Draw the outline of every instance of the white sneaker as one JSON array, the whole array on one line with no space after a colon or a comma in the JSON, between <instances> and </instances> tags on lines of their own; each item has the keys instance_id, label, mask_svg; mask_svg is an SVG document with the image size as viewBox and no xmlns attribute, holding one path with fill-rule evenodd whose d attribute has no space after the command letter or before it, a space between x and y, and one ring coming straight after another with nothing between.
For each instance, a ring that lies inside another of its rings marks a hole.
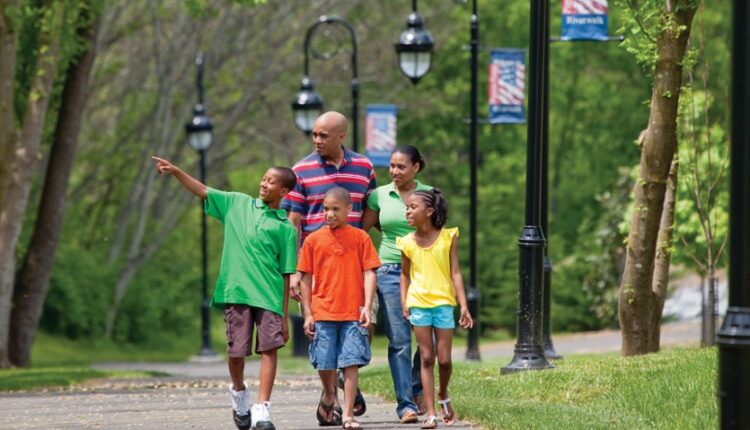
<instances>
[{"instance_id":1,"label":"white sneaker","mask_svg":"<svg viewBox=\"0 0 750 430\"><path fill-rule=\"evenodd\" d=\"M240 391L235 391L230 383L229 390L230 392L233 410L233 419L238 429L243 430L248 430L250 427L249 402L248 386L244 382L244 390Z\"/></svg>"},{"instance_id":2,"label":"white sneaker","mask_svg":"<svg viewBox=\"0 0 750 430\"><path fill-rule=\"evenodd\" d=\"M271 402L264 402L262 403L256 403L252 405L251 414L251 427L257 430L275 430L275 426L271 423L270 414Z\"/></svg>"}]
</instances>

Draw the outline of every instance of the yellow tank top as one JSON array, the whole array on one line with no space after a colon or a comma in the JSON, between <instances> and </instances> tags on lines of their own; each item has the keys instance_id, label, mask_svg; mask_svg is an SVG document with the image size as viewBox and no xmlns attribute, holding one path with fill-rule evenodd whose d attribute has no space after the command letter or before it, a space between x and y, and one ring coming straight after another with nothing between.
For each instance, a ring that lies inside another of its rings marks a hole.
<instances>
[{"instance_id":1,"label":"yellow tank top","mask_svg":"<svg viewBox=\"0 0 750 430\"><path fill-rule=\"evenodd\" d=\"M397 238L396 245L410 261L410 284L407 295L406 302L406 307L431 308L443 305L456 306L455 291L451 276L450 263L450 250L453 238L459 235L458 228L443 228L440 232L438 237L431 246L424 248L417 245L412 233L406 236Z\"/></svg>"}]
</instances>

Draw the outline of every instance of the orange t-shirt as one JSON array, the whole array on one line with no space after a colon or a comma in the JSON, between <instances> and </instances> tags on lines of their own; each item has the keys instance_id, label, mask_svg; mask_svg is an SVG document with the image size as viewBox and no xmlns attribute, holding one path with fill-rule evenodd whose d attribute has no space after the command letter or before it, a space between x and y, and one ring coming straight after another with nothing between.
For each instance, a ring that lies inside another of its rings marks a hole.
<instances>
[{"instance_id":1,"label":"orange t-shirt","mask_svg":"<svg viewBox=\"0 0 750 430\"><path fill-rule=\"evenodd\" d=\"M297 270L312 275L314 280L311 303L313 318L317 321L358 321L360 314L360 307L364 306L364 279L363 272L379 267L381 263L369 235L360 229L347 225L336 230L326 226L313 233L305 239L298 259Z\"/></svg>"}]
</instances>

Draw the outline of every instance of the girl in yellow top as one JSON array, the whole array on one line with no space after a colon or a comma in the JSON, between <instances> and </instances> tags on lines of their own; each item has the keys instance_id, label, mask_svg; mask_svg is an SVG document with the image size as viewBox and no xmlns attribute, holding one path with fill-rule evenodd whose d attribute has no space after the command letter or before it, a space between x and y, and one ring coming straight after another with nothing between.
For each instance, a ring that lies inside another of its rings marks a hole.
<instances>
[{"instance_id":1,"label":"girl in yellow top","mask_svg":"<svg viewBox=\"0 0 750 430\"><path fill-rule=\"evenodd\" d=\"M401 298L404 316L413 326L421 357L421 376L425 403L428 414L421 428L432 429L438 427L434 398L434 366L436 349L439 372L438 403L442 406L443 422L449 426L455 423L456 415L448 395L448 385L452 371L451 353L453 332L455 325L453 309L458 303L460 307L459 325L464 328L472 328L473 320L468 310L464 287L457 255L458 228L443 228L447 218L447 203L441 191L437 188L430 190L419 190L410 194L406 201L406 218L409 225L416 228L415 232L396 240L397 247L402 251ZM437 348L432 344L435 338Z\"/></svg>"}]
</instances>

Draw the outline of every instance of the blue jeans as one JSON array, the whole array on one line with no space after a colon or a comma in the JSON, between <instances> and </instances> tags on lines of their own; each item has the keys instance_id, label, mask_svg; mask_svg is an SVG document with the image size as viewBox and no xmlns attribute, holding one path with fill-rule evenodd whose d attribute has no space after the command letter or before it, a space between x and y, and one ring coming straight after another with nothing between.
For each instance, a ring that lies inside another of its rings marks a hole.
<instances>
[{"instance_id":1,"label":"blue jeans","mask_svg":"<svg viewBox=\"0 0 750 430\"><path fill-rule=\"evenodd\" d=\"M397 413L400 418L408 410L417 411L417 406L413 400L413 395L419 395L423 392L420 376L419 357L415 355L414 366L412 366L411 345L411 328L409 322L403 318L400 294L400 286L401 264L384 264L377 271L377 292L383 314L385 318L385 331L389 342L388 353L388 360L397 400Z\"/></svg>"}]
</instances>

